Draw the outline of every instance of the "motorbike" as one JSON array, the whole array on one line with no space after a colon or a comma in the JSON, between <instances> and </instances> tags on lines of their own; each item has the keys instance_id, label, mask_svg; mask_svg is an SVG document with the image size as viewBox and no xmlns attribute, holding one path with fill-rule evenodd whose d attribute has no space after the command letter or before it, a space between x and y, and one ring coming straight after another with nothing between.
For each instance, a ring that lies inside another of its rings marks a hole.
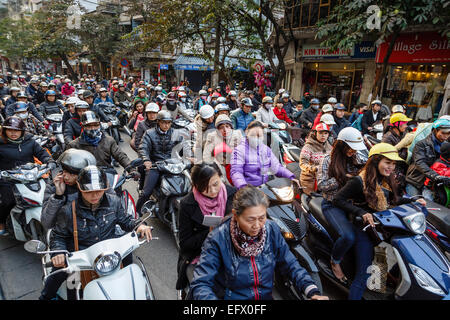
<instances>
[{"instance_id":1,"label":"motorbike","mask_svg":"<svg viewBox=\"0 0 450 320\"><path fill-rule=\"evenodd\" d=\"M44 193L46 185L43 176L51 170L46 164L40 165L32 163L28 163L11 170L0 171L0 179L4 181L9 181L14 183L13 192L16 204L7 218L6 227L10 235L14 236L15 239L25 242L31 239L45 241L45 233L44 228L41 224L41 216L44 197Z\"/></svg>"},{"instance_id":2,"label":"motorbike","mask_svg":"<svg viewBox=\"0 0 450 320\"><path fill-rule=\"evenodd\" d=\"M119 103L118 107L120 111L118 115L120 126L131 138L132 134L131 130L127 127L129 113L131 109L131 103L128 101L123 101Z\"/></svg>"},{"instance_id":3,"label":"motorbike","mask_svg":"<svg viewBox=\"0 0 450 320\"><path fill-rule=\"evenodd\" d=\"M45 251L46 246L43 242L36 240L32 240L26 243L24 247L29 252L43 255L42 262L44 276L43 283L45 284L48 278L58 273L68 273L68 278L60 287L57 294L60 299L66 300L68 288L76 289L76 294L77 300L81 299L80 291L82 291L82 300L155 300L155 298L150 280L145 267L142 261L139 257L135 257L138 262L129 265L125 267L121 267L122 259L130 254L146 242L146 240L139 241L136 231L137 226L133 231L125 234L118 238L110 239L99 242L83 250L73 252L69 252L64 250L56 251ZM78 276L80 270L93 270L99 277L91 281L82 290ZM67 267L52 271L51 255L56 253L65 254ZM156 240L159 238L153 237L152 240ZM73 279L76 283L70 283Z\"/></svg>"},{"instance_id":4,"label":"motorbike","mask_svg":"<svg viewBox=\"0 0 450 320\"><path fill-rule=\"evenodd\" d=\"M118 117L120 113L120 111L114 104L105 102L106 103L99 103L99 108L101 108L110 122L113 123L111 127L106 128L107 133L112 137L113 137L117 144L119 145L120 141L120 132L119 134L120 123Z\"/></svg>"},{"instance_id":5,"label":"motorbike","mask_svg":"<svg viewBox=\"0 0 450 320\"><path fill-rule=\"evenodd\" d=\"M386 274L386 279L382 280L380 272L376 275L375 262L366 272L373 272L368 282L369 290L365 291L363 298L369 300L400 299L449 299L450 281L450 263L426 233L426 218L428 210L417 203L410 203L373 214L376 227L365 226L362 230L369 233L375 244L386 247L387 252L393 252L387 257ZM349 279L349 283L342 283L334 275L330 266L331 254L337 233L324 216L321 206L323 199L319 194L312 193L311 197L302 193L301 200L301 207L308 225L308 233L305 239L305 246L312 256L322 275L329 279L339 287L348 290L355 273L355 258L353 250L349 250L340 265ZM354 221L362 227L362 219L358 216ZM371 281L379 282L379 286L370 287Z\"/></svg>"},{"instance_id":6,"label":"motorbike","mask_svg":"<svg viewBox=\"0 0 450 320\"><path fill-rule=\"evenodd\" d=\"M59 146L60 150L65 150L64 136L63 133L63 123L62 125L63 118L63 114L59 114L55 113L56 114L51 114L46 117L46 120L48 120L50 124L48 129L56 138L57 143Z\"/></svg>"},{"instance_id":7,"label":"motorbike","mask_svg":"<svg viewBox=\"0 0 450 320\"><path fill-rule=\"evenodd\" d=\"M377 123L373 125L373 129L371 130L370 130L368 134L364 134L363 138L366 145L369 150L376 144L380 143L382 139L383 135L383 124L381 123Z\"/></svg>"},{"instance_id":8,"label":"motorbike","mask_svg":"<svg viewBox=\"0 0 450 320\"><path fill-rule=\"evenodd\" d=\"M284 178L276 178L269 181L265 184L259 187L268 197L270 204L267 210L267 217L276 223L280 228L283 236L290 248L290 250L297 259L301 266L307 270L321 292L322 292L322 286L319 274L319 270L310 255L303 246L303 241L307 233L307 224L299 206L294 200L294 194L298 193L298 188L294 188L290 179ZM275 272L275 283L281 294L288 299L306 299L302 293L297 292L294 285L290 279Z\"/></svg>"},{"instance_id":9,"label":"motorbike","mask_svg":"<svg viewBox=\"0 0 450 320\"><path fill-rule=\"evenodd\" d=\"M179 229L178 212L181 199L188 193L190 192L192 186L189 171L190 165L177 158L172 158L170 159L156 162L152 164L152 168L149 170L157 170L161 173L159 186L155 188L155 189L149 200L145 202L141 210L142 215L148 213L153 217L155 216L167 226L170 228L174 236L177 249L179 249Z\"/></svg>"},{"instance_id":10,"label":"motorbike","mask_svg":"<svg viewBox=\"0 0 450 320\"><path fill-rule=\"evenodd\" d=\"M427 222L426 233L437 245L443 252L450 261L450 216L448 208L444 207L439 204L434 202L428 201L427 203L430 207L427 208L429 212L427 216Z\"/></svg>"}]
</instances>

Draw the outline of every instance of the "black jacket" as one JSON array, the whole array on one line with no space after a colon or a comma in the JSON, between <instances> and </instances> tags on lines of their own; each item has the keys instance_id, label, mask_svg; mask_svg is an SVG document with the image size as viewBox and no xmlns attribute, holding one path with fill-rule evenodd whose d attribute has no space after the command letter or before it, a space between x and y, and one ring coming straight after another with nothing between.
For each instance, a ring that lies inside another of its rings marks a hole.
<instances>
[{"instance_id":1,"label":"black jacket","mask_svg":"<svg viewBox=\"0 0 450 320\"><path fill-rule=\"evenodd\" d=\"M80 195L76 200L76 211L79 249L82 250L88 248L94 244L104 240L116 238L115 229L117 223L124 231L128 232L132 231L137 224L136 220L133 220L130 215L126 214L120 200L116 195L105 193L98 209L94 212L83 202ZM72 202L67 202L57 214L57 222L52 234L50 241L50 246L51 250L67 250L70 252L74 252L73 229Z\"/></svg>"},{"instance_id":2,"label":"black jacket","mask_svg":"<svg viewBox=\"0 0 450 320\"><path fill-rule=\"evenodd\" d=\"M25 133L24 137L23 142L19 144L15 144L8 142L4 143L3 139L0 139L0 170L8 170L12 169L17 166L23 165L27 163L34 163L34 157L38 158L42 163L46 163L53 162L53 160L50 156L45 149L43 149L33 138L33 134Z\"/></svg>"},{"instance_id":3,"label":"black jacket","mask_svg":"<svg viewBox=\"0 0 450 320\"><path fill-rule=\"evenodd\" d=\"M71 119L66 122L64 122L64 141L66 145L66 146L71 142L80 136L81 134L82 127L81 126L81 122L80 117L79 119L77 114L76 117L72 117Z\"/></svg>"},{"instance_id":4,"label":"black jacket","mask_svg":"<svg viewBox=\"0 0 450 320\"><path fill-rule=\"evenodd\" d=\"M29 112L35 116L39 121L43 122L44 120L43 116L42 115L37 109L35 105L31 102L29 102L27 103ZM12 102L8 104L6 104L5 111L6 116L8 117L14 115L17 101L14 98L14 102ZM15 97L11 97L8 101L11 101L9 100Z\"/></svg>"},{"instance_id":5,"label":"black jacket","mask_svg":"<svg viewBox=\"0 0 450 320\"><path fill-rule=\"evenodd\" d=\"M397 135L391 128L393 127L389 127L388 131L383 135L382 142L384 142L390 144L394 146L398 144L402 139L405 136L401 135ZM406 159L408 154L408 149L406 148L404 148L400 150L399 155L401 158Z\"/></svg>"},{"instance_id":6,"label":"black jacket","mask_svg":"<svg viewBox=\"0 0 450 320\"><path fill-rule=\"evenodd\" d=\"M337 124L333 125L332 130L333 131L335 136L337 137L338 136L340 131L345 128L350 126L350 123L345 117L341 118L334 116L334 119L336 123Z\"/></svg>"},{"instance_id":7,"label":"black jacket","mask_svg":"<svg viewBox=\"0 0 450 320\"><path fill-rule=\"evenodd\" d=\"M47 101L43 102L40 106L40 110L44 116L51 115L51 114L60 113L64 111L64 108L60 102L56 100L52 103L51 103Z\"/></svg>"},{"instance_id":8,"label":"black jacket","mask_svg":"<svg viewBox=\"0 0 450 320\"><path fill-rule=\"evenodd\" d=\"M309 108L303 111L300 117L300 121L301 125L305 128L310 128L308 125L308 123L314 124L314 121L316 117L319 112L319 108L318 110L314 110L312 107L309 107Z\"/></svg>"},{"instance_id":9,"label":"black jacket","mask_svg":"<svg viewBox=\"0 0 450 320\"><path fill-rule=\"evenodd\" d=\"M45 93L38 89L35 94L32 101L34 104L39 105L44 102L45 102Z\"/></svg>"},{"instance_id":10,"label":"black jacket","mask_svg":"<svg viewBox=\"0 0 450 320\"><path fill-rule=\"evenodd\" d=\"M181 200L179 214L179 224L180 228L179 232L180 242L180 254L189 258L187 259L192 259L200 255L202 246L204 241L208 235L209 231L209 227L203 225L203 215L199 206L199 205L195 199L192 191ZM234 195L237 191L236 187L226 185L227 195L227 201L225 215L230 214L232 209L232 203Z\"/></svg>"},{"instance_id":11,"label":"black jacket","mask_svg":"<svg viewBox=\"0 0 450 320\"><path fill-rule=\"evenodd\" d=\"M372 110L368 110L366 111L365 111L361 120L362 132L362 134L367 134L368 132L368 127L371 127L375 122L382 121L383 115L381 111L378 112L375 121L373 118Z\"/></svg>"},{"instance_id":12,"label":"black jacket","mask_svg":"<svg viewBox=\"0 0 450 320\"><path fill-rule=\"evenodd\" d=\"M180 130L176 129L170 128L166 134L162 134L158 128L154 128L146 131L141 141L139 148L139 156L145 161L149 161L154 162L159 161L166 160L172 157L172 151L176 145L183 142L184 140Z\"/></svg>"},{"instance_id":13,"label":"black jacket","mask_svg":"<svg viewBox=\"0 0 450 320\"><path fill-rule=\"evenodd\" d=\"M148 129L155 128L157 124L157 121L149 121L148 118L144 121L141 121L138 126L136 131L135 138L135 146L138 150L143 136L144 134Z\"/></svg>"}]
</instances>

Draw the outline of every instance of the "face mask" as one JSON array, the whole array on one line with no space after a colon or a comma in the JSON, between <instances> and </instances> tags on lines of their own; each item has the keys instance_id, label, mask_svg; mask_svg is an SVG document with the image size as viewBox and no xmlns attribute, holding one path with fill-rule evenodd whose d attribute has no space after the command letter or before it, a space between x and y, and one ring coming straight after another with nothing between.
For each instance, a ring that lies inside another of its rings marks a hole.
<instances>
[{"instance_id":1,"label":"face mask","mask_svg":"<svg viewBox=\"0 0 450 320\"><path fill-rule=\"evenodd\" d=\"M269 110L272 106L272 104L266 104L264 105L267 110Z\"/></svg>"},{"instance_id":2,"label":"face mask","mask_svg":"<svg viewBox=\"0 0 450 320\"><path fill-rule=\"evenodd\" d=\"M263 139L262 137L258 137L250 136L249 138L248 136L248 141L251 148L255 149L259 146L263 144Z\"/></svg>"},{"instance_id":3,"label":"face mask","mask_svg":"<svg viewBox=\"0 0 450 320\"><path fill-rule=\"evenodd\" d=\"M206 100L207 98L207 96L201 96L201 99Z\"/></svg>"},{"instance_id":4,"label":"face mask","mask_svg":"<svg viewBox=\"0 0 450 320\"><path fill-rule=\"evenodd\" d=\"M28 112L24 113L17 114L17 116L23 120L24 120L28 118Z\"/></svg>"},{"instance_id":5,"label":"face mask","mask_svg":"<svg viewBox=\"0 0 450 320\"><path fill-rule=\"evenodd\" d=\"M319 106L320 105L311 105L311 106L314 110L318 110Z\"/></svg>"},{"instance_id":6,"label":"face mask","mask_svg":"<svg viewBox=\"0 0 450 320\"><path fill-rule=\"evenodd\" d=\"M99 127L98 129L88 130L84 130L85 133L88 137L93 139L96 138L101 135L101 130Z\"/></svg>"}]
</instances>

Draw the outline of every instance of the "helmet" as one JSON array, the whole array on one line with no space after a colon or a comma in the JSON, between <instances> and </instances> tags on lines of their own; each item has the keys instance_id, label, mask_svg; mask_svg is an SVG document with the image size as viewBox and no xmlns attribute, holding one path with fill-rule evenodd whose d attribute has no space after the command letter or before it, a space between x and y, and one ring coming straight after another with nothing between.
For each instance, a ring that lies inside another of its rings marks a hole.
<instances>
[{"instance_id":1,"label":"helmet","mask_svg":"<svg viewBox=\"0 0 450 320\"><path fill-rule=\"evenodd\" d=\"M89 97L93 96L93 95L92 91L88 90L85 90L83 93L83 98L85 99Z\"/></svg>"},{"instance_id":2,"label":"helmet","mask_svg":"<svg viewBox=\"0 0 450 320\"><path fill-rule=\"evenodd\" d=\"M24 102L17 102L15 103L15 107L14 111L15 113L20 112L27 111L28 109L28 104Z\"/></svg>"},{"instance_id":3,"label":"helmet","mask_svg":"<svg viewBox=\"0 0 450 320\"><path fill-rule=\"evenodd\" d=\"M24 91L20 91L17 96L17 98L28 98L28 97Z\"/></svg>"},{"instance_id":4,"label":"helmet","mask_svg":"<svg viewBox=\"0 0 450 320\"><path fill-rule=\"evenodd\" d=\"M218 104L215 108L215 112L226 111L230 111L230 107L225 103L222 103Z\"/></svg>"},{"instance_id":5,"label":"helmet","mask_svg":"<svg viewBox=\"0 0 450 320\"><path fill-rule=\"evenodd\" d=\"M217 103L220 103L218 104L222 103L226 103L226 98L224 97L220 97L217 99Z\"/></svg>"},{"instance_id":6,"label":"helmet","mask_svg":"<svg viewBox=\"0 0 450 320\"><path fill-rule=\"evenodd\" d=\"M145 108L145 112L154 112L158 113L160 110L159 106L155 103L151 102L152 103L148 103Z\"/></svg>"},{"instance_id":7,"label":"helmet","mask_svg":"<svg viewBox=\"0 0 450 320\"><path fill-rule=\"evenodd\" d=\"M56 92L53 90L48 90L45 92L45 96L52 95L56 95Z\"/></svg>"},{"instance_id":8,"label":"helmet","mask_svg":"<svg viewBox=\"0 0 450 320\"><path fill-rule=\"evenodd\" d=\"M108 189L108 182L106 174L102 169L94 165L89 165L81 170L78 176L77 182L79 187L80 191L84 192L95 191L103 191Z\"/></svg>"},{"instance_id":9,"label":"helmet","mask_svg":"<svg viewBox=\"0 0 450 320\"><path fill-rule=\"evenodd\" d=\"M160 86L156 86L155 89L155 91L162 91L162 87Z\"/></svg>"},{"instance_id":10,"label":"helmet","mask_svg":"<svg viewBox=\"0 0 450 320\"><path fill-rule=\"evenodd\" d=\"M184 86L180 86L178 89L178 91L182 91L185 92L186 91Z\"/></svg>"},{"instance_id":11,"label":"helmet","mask_svg":"<svg viewBox=\"0 0 450 320\"><path fill-rule=\"evenodd\" d=\"M404 107L401 105L395 105L394 107L393 105L392 112L393 113L403 113L404 111Z\"/></svg>"},{"instance_id":12,"label":"helmet","mask_svg":"<svg viewBox=\"0 0 450 320\"><path fill-rule=\"evenodd\" d=\"M75 109L89 109L89 104L86 102L82 100L77 100L75 103ZM70 99L66 100L69 101L69 100Z\"/></svg>"},{"instance_id":13,"label":"helmet","mask_svg":"<svg viewBox=\"0 0 450 320\"><path fill-rule=\"evenodd\" d=\"M251 106L253 106L252 102L250 98L245 98L241 100L242 104L242 105Z\"/></svg>"},{"instance_id":14,"label":"helmet","mask_svg":"<svg viewBox=\"0 0 450 320\"><path fill-rule=\"evenodd\" d=\"M65 101L65 105L74 104L74 105L79 101L81 101L76 97L70 97Z\"/></svg>"},{"instance_id":15,"label":"helmet","mask_svg":"<svg viewBox=\"0 0 450 320\"><path fill-rule=\"evenodd\" d=\"M119 89L121 87L125 87L125 85L122 81L120 84L119 82Z\"/></svg>"},{"instance_id":16,"label":"helmet","mask_svg":"<svg viewBox=\"0 0 450 320\"><path fill-rule=\"evenodd\" d=\"M392 145L388 143L378 143L371 148L369 154L369 158L374 155L378 155L376 154L382 155L391 160L398 161L405 161L400 157L399 157L397 149Z\"/></svg>"},{"instance_id":17,"label":"helmet","mask_svg":"<svg viewBox=\"0 0 450 320\"><path fill-rule=\"evenodd\" d=\"M199 93L200 96L204 95L208 95L207 91L205 90L200 90Z\"/></svg>"},{"instance_id":18,"label":"helmet","mask_svg":"<svg viewBox=\"0 0 450 320\"><path fill-rule=\"evenodd\" d=\"M450 131L450 120L444 119L437 119L433 124L432 128L435 129Z\"/></svg>"},{"instance_id":19,"label":"helmet","mask_svg":"<svg viewBox=\"0 0 450 320\"><path fill-rule=\"evenodd\" d=\"M87 90L81 89L80 89L77 94L78 96L82 95L84 98L84 92Z\"/></svg>"},{"instance_id":20,"label":"helmet","mask_svg":"<svg viewBox=\"0 0 450 320\"><path fill-rule=\"evenodd\" d=\"M176 98L176 94L173 92L169 92L167 96L167 99L171 99L175 100Z\"/></svg>"},{"instance_id":21,"label":"helmet","mask_svg":"<svg viewBox=\"0 0 450 320\"><path fill-rule=\"evenodd\" d=\"M334 117L330 114L323 114L320 119L320 122L322 122L328 125L333 125L337 123L334 121Z\"/></svg>"},{"instance_id":22,"label":"helmet","mask_svg":"<svg viewBox=\"0 0 450 320\"><path fill-rule=\"evenodd\" d=\"M26 126L23 120L16 116L11 116L7 118L2 125L2 128L5 129L9 129L25 131Z\"/></svg>"},{"instance_id":23,"label":"helmet","mask_svg":"<svg viewBox=\"0 0 450 320\"><path fill-rule=\"evenodd\" d=\"M262 100L262 102L263 104L268 103L273 103L273 99L269 96L265 96Z\"/></svg>"},{"instance_id":24,"label":"helmet","mask_svg":"<svg viewBox=\"0 0 450 320\"><path fill-rule=\"evenodd\" d=\"M181 97L186 97L186 93L182 91L181 90L178 94L178 97L183 98Z\"/></svg>"},{"instance_id":25,"label":"helmet","mask_svg":"<svg viewBox=\"0 0 450 320\"><path fill-rule=\"evenodd\" d=\"M99 89L99 92L107 92L107 89L103 87ZM138 91L138 93L140 89L141 90L140 88Z\"/></svg>"},{"instance_id":26,"label":"helmet","mask_svg":"<svg viewBox=\"0 0 450 320\"><path fill-rule=\"evenodd\" d=\"M43 87L48 87L48 84L47 83L43 81L43 82L40 83L40 86Z\"/></svg>"},{"instance_id":27,"label":"helmet","mask_svg":"<svg viewBox=\"0 0 450 320\"><path fill-rule=\"evenodd\" d=\"M139 88L137 91L138 95L140 92L146 92L146 89L144 88Z\"/></svg>"},{"instance_id":28,"label":"helmet","mask_svg":"<svg viewBox=\"0 0 450 320\"><path fill-rule=\"evenodd\" d=\"M278 92L279 95L280 93L280 95L284 93L286 90L284 88L280 88Z\"/></svg>"},{"instance_id":29,"label":"helmet","mask_svg":"<svg viewBox=\"0 0 450 320\"><path fill-rule=\"evenodd\" d=\"M365 144L364 144L361 132L357 129L352 127L346 127L341 130L338 135L337 140L340 140L345 142L351 149L356 150L365 150L366 148Z\"/></svg>"},{"instance_id":30,"label":"helmet","mask_svg":"<svg viewBox=\"0 0 450 320\"><path fill-rule=\"evenodd\" d=\"M284 92L281 97L282 99L289 98L289 93L285 92Z\"/></svg>"},{"instance_id":31,"label":"helmet","mask_svg":"<svg viewBox=\"0 0 450 320\"><path fill-rule=\"evenodd\" d=\"M314 129L314 130L319 131L326 131L330 132L330 130L329 126L325 123L320 123L318 124L317 124L315 128Z\"/></svg>"},{"instance_id":32,"label":"helmet","mask_svg":"<svg viewBox=\"0 0 450 320\"><path fill-rule=\"evenodd\" d=\"M346 110L346 107L341 103L336 103L334 107L336 110Z\"/></svg>"},{"instance_id":33,"label":"helmet","mask_svg":"<svg viewBox=\"0 0 450 320\"><path fill-rule=\"evenodd\" d=\"M172 121L173 121L172 117L170 112L166 110L162 110L160 111L159 111L157 116L157 120Z\"/></svg>"},{"instance_id":34,"label":"helmet","mask_svg":"<svg viewBox=\"0 0 450 320\"><path fill-rule=\"evenodd\" d=\"M0 78L0 84L5 84L5 83L4 79Z\"/></svg>"},{"instance_id":35,"label":"helmet","mask_svg":"<svg viewBox=\"0 0 450 320\"><path fill-rule=\"evenodd\" d=\"M10 93L14 91L16 91L20 92L22 90L20 88L16 87L11 87L10 89Z\"/></svg>"},{"instance_id":36,"label":"helmet","mask_svg":"<svg viewBox=\"0 0 450 320\"><path fill-rule=\"evenodd\" d=\"M450 122L450 115L444 115L440 117L439 120L444 119L449 120Z\"/></svg>"},{"instance_id":37,"label":"helmet","mask_svg":"<svg viewBox=\"0 0 450 320\"><path fill-rule=\"evenodd\" d=\"M220 94L217 92L216 92L212 94L212 98L216 98L220 97Z\"/></svg>"},{"instance_id":38,"label":"helmet","mask_svg":"<svg viewBox=\"0 0 450 320\"><path fill-rule=\"evenodd\" d=\"M204 105L200 108L199 113L202 119L207 119L212 117L213 115L214 117L214 110L212 106L210 105Z\"/></svg>"},{"instance_id":39,"label":"helmet","mask_svg":"<svg viewBox=\"0 0 450 320\"><path fill-rule=\"evenodd\" d=\"M75 86L76 89L80 89L83 87L79 84L78 84L76 85Z\"/></svg>"},{"instance_id":40,"label":"helmet","mask_svg":"<svg viewBox=\"0 0 450 320\"><path fill-rule=\"evenodd\" d=\"M158 95L156 98L156 102L159 103L165 103L165 96L163 95Z\"/></svg>"},{"instance_id":41,"label":"helmet","mask_svg":"<svg viewBox=\"0 0 450 320\"><path fill-rule=\"evenodd\" d=\"M330 97L327 101L328 103L333 104L337 103L337 99L334 97Z\"/></svg>"},{"instance_id":42,"label":"helmet","mask_svg":"<svg viewBox=\"0 0 450 320\"><path fill-rule=\"evenodd\" d=\"M237 95L236 91L232 90L229 92L230 97L231 96L236 97Z\"/></svg>"},{"instance_id":43,"label":"helmet","mask_svg":"<svg viewBox=\"0 0 450 320\"><path fill-rule=\"evenodd\" d=\"M229 117L230 116L224 115L226 114L222 114L218 116L215 122L215 127L217 128L222 124L227 123L231 125L232 127L232 122Z\"/></svg>"},{"instance_id":44,"label":"helmet","mask_svg":"<svg viewBox=\"0 0 450 320\"><path fill-rule=\"evenodd\" d=\"M383 103L379 100L373 100L371 103L371 105L377 104L381 106L382 104Z\"/></svg>"},{"instance_id":45,"label":"helmet","mask_svg":"<svg viewBox=\"0 0 450 320\"><path fill-rule=\"evenodd\" d=\"M324 104L322 107L322 112L331 112L333 111L333 107L330 104L326 103L328 104Z\"/></svg>"},{"instance_id":46,"label":"helmet","mask_svg":"<svg viewBox=\"0 0 450 320\"><path fill-rule=\"evenodd\" d=\"M63 152L57 160L63 169L73 174L79 174L82 169L90 165L96 165L96 160L94 156L90 152L83 150L71 148Z\"/></svg>"},{"instance_id":47,"label":"helmet","mask_svg":"<svg viewBox=\"0 0 450 320\"><path fill-rule=\"evenodd\" d=\"M320 104L320 103L319 99L315 98L314 97L311 101L311 104Z\"/></svg>"},{"instance_id":48,"label":"helmet","mask_svg":"<svg viewBox=\"0 0 450 320\"><path fill-rule=\"evenodd\" d=\"M32 78L30 81L30 83L35 83L39 82L39 79L37 78Z\"/></svg>"},{"instance_id":49,"label":"helmet","mask_svg":"<svg viewBox=\"0 0 450 320\"><path fill-rule=\"evenodd\" d=\"M83 126L94 123L100 123L100 120L95 112L91 111L87 111L83 113L82 112L81 121L81 122Z\"/></svg>"},{"instance_id":50,"label":"helmet","mask_svg":"<svg viewBox=\"0 0 450 320\"><path fill-rule=\"evenodd\" d=\"M410 118L409 118L405 115L402 113L394 113L390 118L390 123L392 124L400 121L401 122L408 122L414 120Z\"/></svg>"}]
</instances>

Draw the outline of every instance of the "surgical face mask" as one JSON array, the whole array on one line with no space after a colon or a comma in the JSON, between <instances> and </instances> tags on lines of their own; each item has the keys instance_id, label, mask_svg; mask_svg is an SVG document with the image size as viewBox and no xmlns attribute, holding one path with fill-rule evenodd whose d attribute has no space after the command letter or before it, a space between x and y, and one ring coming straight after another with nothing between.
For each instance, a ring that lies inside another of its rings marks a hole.
<instances>
[{"instance_id":1,"label":"surgical face mask","mask_svg":"<svg viewBox=\"0 0 450 320\"><path fill-rule=\"evenodd\" d=\"M96 138L101 135L101 130L99 127L98 129L86 130L84 130L85 133L88 137L93 139Z\"/></svg>"},{"instance_id":2,"label":"surgical face mask","mask_svg":"<svg viewBox=\"0 0 450 320\"><path fill-rule=\"evenodd\" d=\"M269 110L272 106L272 104L268 103L263 105L265 106L265 108Z\"/></svg>"},{"instance_id":3,"label":"surgical face mask","mask_svg":"<svg viewBox=\"0 0 450 320\"><path fill-rule=\"evenodd\" d=\"M248 139L249 144L251 148L255 149L259 146L263 144L263 137L251 136L249 136Z\"/></svg>"},{"instance_id":4,"label":"surgical face mask","mask_svg":"<svg viewBox=\"0 0 450 320\"><path fill-rule=\"evenodd\" d=\"M318 110L319 109L319 105L311 105L311 106L314 110Z\"/></svg>"},{"instance_id":5,"label":"surgical face mask","mask_svg":"<svg viewBox=\"0 0 450 320\"><path fill-rule=\"evenodd\" d=\"M202 94L201 99L206 100L207 98L207 96L203 96Z\"/></svg>"},{"instance_id":6,"label":"surgical face mask","mask_svg":"<svg viewBox=\"0 0 450 320\"><path fill-rule=\"evenodd\" d=\"M24 113L19 113L15 115L17 116L23 120L27 119L29 114L28 112Z\"/></svg>"}]
</instances>

